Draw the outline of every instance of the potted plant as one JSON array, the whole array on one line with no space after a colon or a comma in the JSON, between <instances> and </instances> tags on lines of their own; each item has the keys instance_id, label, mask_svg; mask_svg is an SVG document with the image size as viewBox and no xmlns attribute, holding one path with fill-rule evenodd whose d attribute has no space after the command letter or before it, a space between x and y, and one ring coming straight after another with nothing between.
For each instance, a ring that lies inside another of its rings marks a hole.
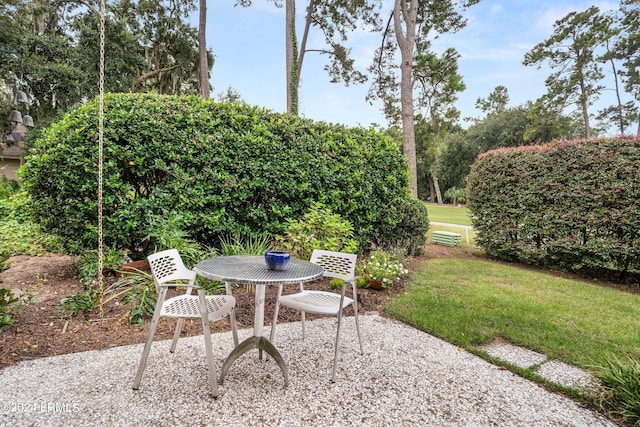
<instances>
[{"instance_id":1,"label":"potted plant","mask_svg":"<svg viewBox=\"0 0 640 427\"><path fill-rule=\"evenodd\" d=\"M387 288L394 283L400 280L400 277L408 272L404 267L401 262L394 257L391 253L381 250L375 250L370 253L368 257L358 266L357 273L361 278L360 280L364 282L369 288L381 290Z\"/></svg>"}]
</instances>

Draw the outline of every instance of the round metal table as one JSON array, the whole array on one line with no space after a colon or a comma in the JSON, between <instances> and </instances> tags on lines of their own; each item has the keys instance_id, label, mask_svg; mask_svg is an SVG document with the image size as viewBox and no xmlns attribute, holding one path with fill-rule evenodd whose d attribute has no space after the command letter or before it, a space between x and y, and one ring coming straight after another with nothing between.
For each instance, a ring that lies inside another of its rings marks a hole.
<instances>
[{"instance_id":1,"label":"round metal table","mask_svg":"<svg viewBox=\"0 0 640 427\"><path fill-rule=\"evenodd\" d=\"M268 270L263 256L240 255L216 257L203 260L194 267L195 272L207 278L224 282L228 288L230 283L256 285L255 302L254 335L248 338L234 348L223 364L219 381L222 385L227 371L236 359L249 350L256 348L261 352L263 350L273 357L283 373L286 388L288 384L288 373L282 357L277 349L267 338L263 337L265 288L266 285L280 285L310 282L319 278L323 275L323 267L307 261L292 258L285 271Z\"/></svg>"}]
</instances>

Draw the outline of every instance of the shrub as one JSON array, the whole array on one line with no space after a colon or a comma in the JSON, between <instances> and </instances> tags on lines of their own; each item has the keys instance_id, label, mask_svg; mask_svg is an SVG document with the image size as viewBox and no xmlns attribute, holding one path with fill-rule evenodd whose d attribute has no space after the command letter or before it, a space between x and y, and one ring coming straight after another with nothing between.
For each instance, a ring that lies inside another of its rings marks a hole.
<instances>
[{"instance_id":1,"label":"shrub","mask_svg":"<svg viewBox=\"0 0 640 427\"><path fill-rule=\"evenodd\" d=\"M128 304L129 306L125 314L130 324L135 324L144 325L146 318L151 318L154 312L157 297L157 293L153 277L150 273L136 269L127 269L129 270L119 272L122 278L106 291L102 304L105 304L113 299L120 298L124 304Z\"/></svg>"},{"instance_id":2,"label":"shrub","mask_svg":"<svg viewBox=\"0 0 640 427\"><path fill-rule=\"evenodd\" d=\"M22 299L14 294L14 292L10 289L0 287L0 328L7 326L13 323L11 316L14 309L22 304ZM8 260L9 256L7 252L0 253L0 273L9 268ZM0 284L2 284L1 279Z\"/></svg>"},{"instance_id":3,"label":"shrub","mask_svg":"<svg viewBox=\"0 0 640 427\"><path fill-rule=\"evenodd\" d=\"M0 197L0 247L11 256L23 254L34 255L38 255L47 252L59 252L62 248L61 241L55 236L50 234L44 233L39 225L32 222L29 212L30 198L25 191L20 191L16 185L5 193L5 198Z\"/></svg>"},{"instance_id":4,"label":"shrub","mask_svg":"<svg viewBox=\"0 0 640 427\"><path fill-rule=\"evenodd\" d=\"M91 288L74 295L68 296L62 299L60 304L58 305L58 309L62 316L69 317L82 313L85 317L85 318L99 306L101 295L97 288Z\"/></svg>"},{"instance_id":5,"label":"shrub","mask_svg":"<svg viewBox=\"0 0 640 427\"><path fill-rule=\"evenodd\" d=\"M455 205L460 204L465 204L467 200L466 190L465 188L451 187L445 191L444 196L445 201L447 201Z\"/></svg>"},{"instance_id":6,"label":"shrub","mask_svg":"<svg viewBox=\"0 0 640 427\"><path fill-rule=\"evenodd\" d=\"M184 225L184 219L182 215L175 213L164 217L151 217L149 226L147 228L147 235L143 238L143 242L147 242L148 250L153 253L169 249L177 249L186 265L193 265L203 258L203 251L200 245L195 240L191 239L183 229ZM136 259L143 258L145 254L136 249L132 249L132 258Z\"/></svg>"},{"instance_id":7,"label":"shrub","mask_svg":"<svg viewBox=\"0 0 640 427\"><path fill-rule=\"evenodd\" d=\"M24 223L11 219L6 219L0 222L0 246L12 256L24 254L29 255L39 255L49 252L60 252L62 249L62 244L56 237L42 232L41 227L37 224L28 222Z\"/></svg>"},{"instance_id":8,"label":"shrub","mask_svg":"<svg viewBox=\"0 0 640 427\"><path fill-rule=\"evenodd\" d=\"M20 298L14 294L12 290L7 288L0 288L0 328L7 326L12 324L11 314L14 309L21 304Z\"/></svg>"},{"instance_id":9,"label":"shrub","mask_svg":"<svg viewBox=\"0 0 640 427\"><path fill-rule=\"evenodd\" d=\"M375 130L320 123L285 114L278 114L244 104L218 103L193 97L175 97L146 94L109 94L105 98L103 230L106 245L145 255L153 251L153 242L145 239L153 219L182 215L185 235L202 245L216 246L222 237L237 233L256 236L283 234L287 218L300 218L317 201L352 223L355 238L364 249L372 241L399 235L412 237L413 230L397 211L408 202L406 162L397 142ZM31 211L46 231L60 235L71 249L93 248L97 239L97 102L93 101L80 107L46 130L35 143L20 174L33 201Z\"/></svg>"},{"instance_id":10,"label":"shrub","mask_svg":"<svg viewBox=\"0 0 640 427\"><path fill-rule=\"evenodd\" d=\"M636 191L640 186L640 141L632 138L604 138L590 141L559 141L550 145L496 150L481 155L473 165L468 180L469 205L474 227L477 232L476 241L487 253L501 258L578 272L593 277L603 277L610 279L616 272L619 279L640 274L640 199Z\"/></svg>"},{"instance_id":11,"label":"shrub","mask_svg":"<svg viewBox=\"0 0 640 427\"><path fill-rule=\"evenodd\" d=\"M32 218L30 212L31 199L28 193L24 190L20 190L10 195L8 198L4 199L8 210L7 215L9 218L22 223L32 222Z\"/></svg>"},{"instance_id":12,"label":"shrub","mask_svg":"<svg viewBox=\"0 0 640 427\"><path fill-rule=\"evenodd\" d=\"M81 259L78 268L78 280L84 284L86 289L91 282L97 278L98 274L98 250L92 250L85 253ZM103 272L114 274L127 259L126 254L125 253L114 248L109 248L105 251L103 251Z\"/></svg>"},{"instance_id":13,"label":"shrub","mask_svg":"<svg viewBox=\"0 0 640 427\"><path fill-rule=\"evenodd\" d=\"M116 281L106 289L102 290L95 287L90 287L76 294L63 298L58 307L59 312L66 317L82 314L86 318L98 309L113 300L118 299L129 306L125 314L130 324L144 324L145 319L153 315L157 295L153 278L150 273L132 268L123 271L119 269L120 280Z\"/></svg>"},{"instance_id":14,"label":"shrub","mask_svg":"<svg viewBox=\"0 0 640 427\"><path fill-rule=\"evenodd\" d=\"M20 189L20 185L18 181L9 179L5 176L3 174L0 178L0 199L6 198L10 195L16 193Z\"/></svg>"},{"instance_id":15,"label":"shrub","mask_svg":"<svg viewBox=\"0 0 640 427\"><path fill-rule=\"evenodd\" d=\"M221 256L244 255L263 255L268 251L271 245L271 242L269 236L259 236L255 237L251 236L242 236L236 232L234 235L221 238L221 247L217 254Z\"/></svg>"},{"instance_id":16,"label":"shrub","mask_svg":"<svg viewBox=\"0 0 640 427\"><path fill-rule=\"evenodd\" d=\"M350 222L341 218L340 214L335 214L321 203L317 203L299 220L288 219L286 233L282 236L277 236L276 240L278 247L291 253L294 257L309 260L314 249L320 249L339 252L356 253L358 249L358 244L353 238L353 228Z\"/></svg>"},{"instance_id":17,"label":"shrub","mask_svg":"<svg viewBox=\"0 0 640 427\"><path fill-rule=\"evenodd\" d=\"M388 250L393 252L400 251L405 255L419 255L423 253L429 224L428 214L426 205L421 201L414 198L403 198L388 207L388 222L383 225L379 225L372 237L373 248L383 249Z\"/></svg>"}]
</instances>

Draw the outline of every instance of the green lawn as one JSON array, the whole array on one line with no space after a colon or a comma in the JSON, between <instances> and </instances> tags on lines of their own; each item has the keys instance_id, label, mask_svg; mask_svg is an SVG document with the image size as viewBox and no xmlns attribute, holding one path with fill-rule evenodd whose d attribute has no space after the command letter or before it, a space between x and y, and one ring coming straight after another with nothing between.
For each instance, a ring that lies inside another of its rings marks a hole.
<instances>
[{"instance_id":1,"label":"green lawn","mask_svg":"<svg viewBox=\"0 0 640 427\"><path fill-rule=\"evenodd\" d=\"M463 225L471 225L471 221L468 209L464 207L459 208L452 205L440 205L429 203L426 204L430 221L441 222Z\"/></svg>"},{"instance_id":2,"label":"green lawn","mask_svg":"<svg viewBox=\"0 0 640 427\"><path fill-rule=\"evenodd\" d=\"M407 287L387 304L386 311L409 324L488 359L533 380L542 382L569 394L605 412L625 425L640 425L640 329L637 325L640 317L640 295L580 280L564 278L550 272L546 272L484 259L437 258L425 261L413 275ZM479 347L498 338L544 354L550 359L567 363L592 372L601 379L605 391L596 396L586 394L582 391L551 384L535 372L536 367L520 368L493 358ZM469 226L471 222L466 208L427 204L430 221L452 224L447 226L430 224L428 242L434 230L461 233L463 247L467 245L466 237L468 231L470 245L474 247L475 233Z\"/></svg>"},{"instance_id":3,"label":"green lawn","mask_svg":"<svg viewBox=\"0 0 640 427\"><path fill-rule=\"evenodd\" d=\"M640 296L578 280L572 280L545 273L485 260L467 259L432 259L423 263L403 292L395 297L386 307L388 312L424 331L440 337L449 342L471 350L496 338L501 337L513 343L545 354L551 358L584 368L604 361L608 355L640 357L640 330L637 325L640 317Z\"/></svg>"}]
</instances>

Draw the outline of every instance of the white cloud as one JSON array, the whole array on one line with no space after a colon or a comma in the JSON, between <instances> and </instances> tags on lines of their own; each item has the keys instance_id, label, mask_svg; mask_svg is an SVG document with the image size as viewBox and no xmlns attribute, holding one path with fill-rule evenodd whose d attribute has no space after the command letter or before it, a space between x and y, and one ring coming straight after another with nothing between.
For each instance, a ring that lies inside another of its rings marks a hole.
<instances>
[{"instance_id":1,"label":"white cloud","mask_svg":"<svg viewBox=\"0 0 640 427\"><path fill-rule=\"evenodd\" d=\"M504 10L504 7L500 4L495 4L491 6L490 13L493 15L501 14Z\"/></svg>"},{"instance_id":2,"label":"white cloud","mask_svg":"<svg viewBox=\"0 0 640 427\"><path fill-rule=\"evenodd\" d=\"M561 19L571 12L579 11L574 7L567 6L560 8L556 7L552 7L542 12L537 18L535 22L535 26L539 29L543 31L547 31L550 36L552 34L554 25L557 21Z\"/></svg>"},{"instance_id":3,"label":"white cloud","mask_svg":"<svg viewBox=\"0 0 640 427\"><path fill-rule=\"evenodd\" d=\"M545 8L539 15L535 22L535 24L538 29L547 31L550 36L553 31L553 27L555 22L563 18L568 14L572 12L582 12L593 6L597 6L601 12L617 10L619 5L613 1L576 1L554 2L552 6Z\"/></svg>"}]
</instances>

